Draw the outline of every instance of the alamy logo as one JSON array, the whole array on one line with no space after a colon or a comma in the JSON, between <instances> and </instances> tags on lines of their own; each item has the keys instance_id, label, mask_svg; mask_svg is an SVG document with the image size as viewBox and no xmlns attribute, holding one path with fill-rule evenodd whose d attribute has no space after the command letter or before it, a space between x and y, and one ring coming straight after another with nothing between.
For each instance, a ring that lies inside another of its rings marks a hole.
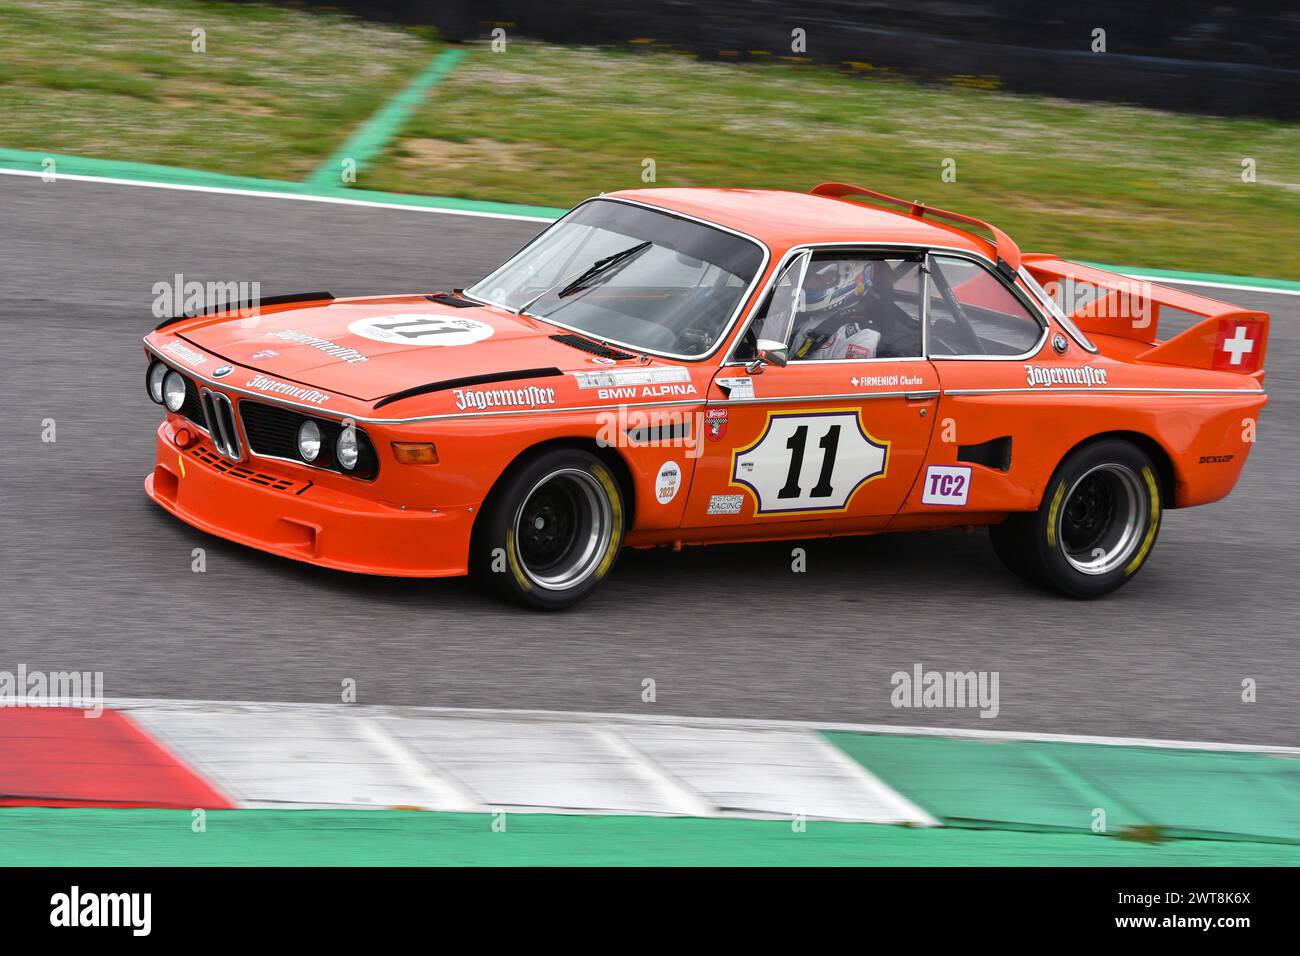
<instances>
[{"instance_id":1,"label":"alamy logo","mask_svg":"<svg viewBox=\"0 0 1300 956\"><path fill-rule=\"evenodd\" d=\"M926 671L918 662L911 672L899 671L891 675L891 705L896 708L980 708L980 718L995 718L1000 711L999 692L1000 672L973 671L955 672Z\"/></svg>"},{"instance_id":2,"label":"alamy logo","mask_svg":"<svg viewBox=\"0 0 1300 956\"><path fill-rule=\"evenodd\" d=\"M0 669L0 707L26 708L59 707L83 710L86 718L96 718L102 715L104 708L104 672L49 672L27 669L26 665L20 663L16 672Z\"/></svg>"},{"instance_id":3,"label":"alamy logo","mask_svg":"<svg viewBox=\"0 0 1300 956\"><path fill-rule=\"evenodd\" d=\"M243 318L260 314L260 282L230 281L211 281L204 283L194 280L186 280L182 273L176 273L172 282L163 280L152 284L153 295L152 312L156 319L208 311L230 311Z\"/></svg>"},{"instance_id":4,"label":"alamy logo","mask_svg":"<svg viewBox=\"0 0 1300 956\"><path fill-rule=\"evenodd\" d=\"M74 884L67 893L56 893L51 898L50 925L56 927L130 927L134 936L148 936L151 931L151 893L84 893Z\"/></svg>"}]
</instances>

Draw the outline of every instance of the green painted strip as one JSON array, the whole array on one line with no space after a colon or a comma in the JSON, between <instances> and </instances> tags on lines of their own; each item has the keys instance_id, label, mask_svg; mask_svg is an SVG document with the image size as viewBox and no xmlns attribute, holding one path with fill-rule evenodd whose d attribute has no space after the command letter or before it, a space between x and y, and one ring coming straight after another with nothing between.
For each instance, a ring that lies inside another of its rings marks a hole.
<instances>
[{"instance_id":1,"label":"green painted strip","mask_svg":"<svg viewBox=\"0 0 1300 956\"><path fill-rule=\"evenodd\" d=\"M1172 836L1300 844L1300 761L1264 754L1045 742L1005 741L827 732L824 736L880 778L947 824L1090 832L1096 808L1105 810L1107 831L1115 834L1131 828L1155 828Z\"/></svg>"},{"instance_id":2,"label":"green painted strip","mask_svg":"<svg viewBox=\"0 0 1300 956\"><path fill-rule=\"evenodd\" d=\"M0 808L0 866L173 866L250 865L322 866L628 865L831 866L1074 865L1097 866L1300 865L1300 846L1213 841L1142 843L1088 834L1005 832L991 830L912 828L810 821L803 832L795 832L789 821L532 814L508 814L505 832L493 832L493 815L382 811L237 810L207 812L205 833L193 833L188 811Z\"/></svg>"},{"instance_id":3,"label":"green painted strip","mask_svg":"<svg viewBox=\"0 0 1300 956\"><path fill-rule=\"evenodd\" d=\"M568 211L560 208L450 197L437 197L346 188L337 180L338 160L342 150L319 168L307 182L297 182L246 177L168 166L0 148L0 170L43 172L43 160L54 159L59 174L170 185L338 199L351 199L363 202L554 221ZM1300 282L1282 279L1151 269L1091 262L1082 263L1117 273L1146 276L1157 280L1162 278L1248 286L1267 291L1300 292ZM327 168L331 171L328 177L322 175Z\"/></svg>"},{"instance_id":4,"label":"green painted strip","mask_svg":"<svg viewBox=\"0 0 1300 956\"><path fill-rule=\"evenodd\" d=\"M72 176L238 192L277 194L434 209L447 211L534 219L544 222L553 221L566 211L557 208L465 199L454 197L434 197L344 188L341 183L333 186L318 186L306 183L248 177L159 165L79 157L0 148L0 168L32 173L45 172L44 160L53 159L55 176Z\"/></svg>"},{"instance_id":5,"label":"green painted strip","mask_svg":"<svg viewBox=\"0 0 1300 956\"><path fill-rule=\"evenodd\" d=\"M437 54L420 74L406 87L390 99L357 129L351 137L305 181L309 184L318 187L341 183L342 163L349 159L355 162L357 170L361 169L384 148L423 100L426 95L467 53L462 49L450 49Z\"/></svg>"},{"instance_id":6,"label":"green painted strip","mask_svg":"<svg viewBox=\"0 0 1300 956\"><path fill-rule=\"evenodd\" d=\"M1082 264L1116 273L1146 277L1157 280L1162 279L1172 279L1187 282L1200 282L1229 285L1246 285L1263 289L1300 293L1300 281L1270 278L1246 277L1222 274L1155 269L1133 266L1121 266L1078 260Z\"/></svg>"}]
</instances>

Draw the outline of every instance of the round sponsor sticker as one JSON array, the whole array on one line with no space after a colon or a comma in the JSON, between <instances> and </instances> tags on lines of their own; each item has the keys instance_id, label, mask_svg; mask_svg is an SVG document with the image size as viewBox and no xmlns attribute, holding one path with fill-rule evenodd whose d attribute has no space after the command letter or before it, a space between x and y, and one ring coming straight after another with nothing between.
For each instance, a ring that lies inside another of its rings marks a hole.
<instances>
[{"instance_id":1,"label":"round sponsor sticker","mask_svg":"<svg viewBox=\"0 0 1300 956\"><path fill-rule=\"evenodd\" d=\"M662 505L670 503L675 497L681 484L681 474L679 466L673 461L664 462L657 475L655 485L657 502Z\"/></svg>"},{"instance_id":2,"label":"round sponsor sticker","mask_svg":"<svg viewBox=\"0 0 1300 956\"><path fill-rule=\"evenodd\" d=\"M494 329L487 323L464 317L426 314L398 314L357 320L349 324L348 331L355 335L381 342L427 346L455 346L466 345L486 339L493 335Z\"/></svg>"}]
</instances>

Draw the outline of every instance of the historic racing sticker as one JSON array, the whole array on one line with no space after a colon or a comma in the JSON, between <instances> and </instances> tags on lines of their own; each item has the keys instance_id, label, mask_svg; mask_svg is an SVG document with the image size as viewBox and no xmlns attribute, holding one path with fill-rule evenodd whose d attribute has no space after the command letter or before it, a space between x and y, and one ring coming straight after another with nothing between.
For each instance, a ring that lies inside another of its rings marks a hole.
<instances>
[{"instance_id":1,"label":"historic racing sticker","mask_svg":"<svg viewBox=\"0 0 1300 956\"><path fill-rule=\"evenodd\" d=\"M711 515L735 515L740 514L744 499L742 494L727 494L725 495L714 495L710 497L706 514Z\"/></svg>"},{"instance_id":2,"label":"historic racing sticker","mask_svg":"<svg viewBox=\"0 0 1300 956\"><path fill-rule=\"evenodd\" d=\"M458 346L470 344L489 338L495 333L493 327L487 323L464 317L410 313L360 319L349 324L348 331L355 335L380 342L426 346Z\"/></svg>"}]
</instances>

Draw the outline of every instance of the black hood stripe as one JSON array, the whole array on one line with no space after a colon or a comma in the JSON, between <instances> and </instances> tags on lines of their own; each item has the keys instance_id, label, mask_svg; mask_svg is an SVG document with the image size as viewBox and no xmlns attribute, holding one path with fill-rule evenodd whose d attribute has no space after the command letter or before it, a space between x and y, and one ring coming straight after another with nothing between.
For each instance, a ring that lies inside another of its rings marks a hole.
<instances>
[{"instance_id":1,"label":"black hood stripe","mask_svg":"<svg viewBox=\"0 0 1300 956\"><path fill-rule=\"evenodd\" d=\"M199 311L186 313L168 318L155 327L155 332L177 322L202 316L234 311L251 310L257 308L299 302L323 300L332 301L336 298L331 292L313 292L264 297L252 302L242 302L230 305L213 306Z\"/></svg>"},{"instance_id":2,"label":"black hood stripe","mask_svg":"<svg viewBox=\"0 0 1300 956\"><path fill-rule=\"evenodd\" d=\"M377 401L372 407L376 410L386 405L414 396L446 390L507 381L562 376L563 372L557 367L547 367L503 372L489 373L439 381L411 388L391 394Z\"/></svg>"}]
</instances>

